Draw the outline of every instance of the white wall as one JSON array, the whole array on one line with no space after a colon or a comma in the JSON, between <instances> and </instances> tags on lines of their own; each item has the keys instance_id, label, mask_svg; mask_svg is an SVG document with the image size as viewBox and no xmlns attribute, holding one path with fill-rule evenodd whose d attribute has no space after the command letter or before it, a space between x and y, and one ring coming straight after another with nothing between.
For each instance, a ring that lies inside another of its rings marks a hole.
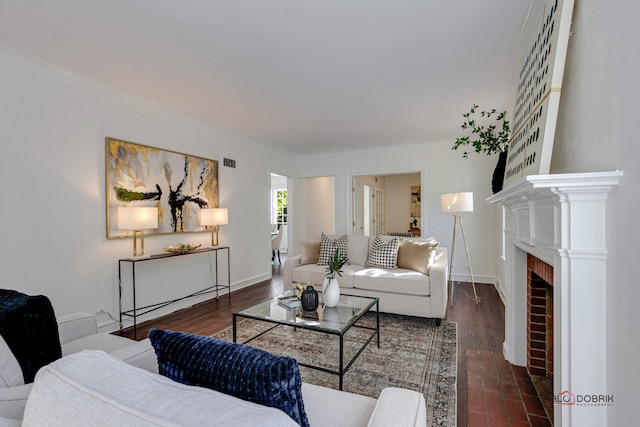
<instances>
[{"instance_id":1,"label":"white wall","mask_svg":"<svg viewBox=\"0 0 640 427\"><path fill-rule=\"evenodd\" d=\"M294 180L294 190L290 192L288 201L293 212L294 232L290 234L290 240L294 240L294 252L288 251L291 256L299 253L299 241L309 241L317 239L323 231L327 234L335 234L335 180L333 176L320 176Z\"/></svg>"},{"instance_id":2,"label":"white wall","mask_svg":"<svg viewBox=\"0 0 640 427\"><path fill-rule=\"evenodd\" d=\"M380 175L415 172L420 172L422 177L422 236L434 236L447 248L451 247L453 216L440 212L439 194L459 191L474 191L475 211L464 216L472 266L476 281L492 283L495 277L495 236L493 232L496 226L493 206L488 205L484 200L491 195L491 177L498 158L476 155L464 160L460 152L450 150L454 141L443 141L407 146L401 146L383 150L310 156L298 158L298 177L331 176L335 177L335 232L350 234L350 217L349 213L351 177L355 175ZM469 276L463 244L458 244L456 258L456 276L461 280ZM306 220L310 225L314 220L310 217ZM296 209L300 206L296 200Z\"/></svg>"},{"instance_id":3,"label":"white wall","mask_svg":"<svg viewBox=\"0 0 640 427\"><path fill-rule=\"evenodd\" d=\"M624 170L624 176L620 186L609 195L608 212L608 248L607 283L602 284L602 303L607 305L607 337L593 336L609 349L606 367L609 381L607 394L614 394L614 405L608 409L610 426L632 425L637 416L637 401L640 372L637 356L640 352L640 333L638 329L638 302L640 298L640 287L637 283L638 243L640 239L640 223L636 217L640 207L640 171L638 164L640 149L638 122L640 91L640 58L639 51L640 29L637 24L637 18L640 14L640 3L627 1L613 4L605 0L576 1L571 36L552 163L552 173L605 171L619 169ZM595 394L605 393L599 390L591 390Z\"/></svg>"},{"instance_id":4,"label":"white wall","mask_svg":"<svg viewBox=\"0 0 640 427\"><path fill-rule=\"evenodd\" d=\"M113 137L219 160L220 206L229 208L229 225L220 227L220 243L231 247L231 282L237 287L270 278L269 203L269 167L292 176L293 158L219 129L155 107L112 88L64 73L40 63L0 50L0 136L3 152L0 158L0 180L3 184L0 208L0 258L1 286L33 294L44 294L50 297L57 313L62 314L81 310L91 312L101 307L118 317L118 259L131 255L131 239L107 240L105 228L105 136ZM139 298L147 300L185 293L203 286L211 276L208 260L199 254L163 262L155 261L137 269ZM198 233L181 236L150 236L145 239L146 253L160 253L163 247L187 240L210 244L210 234ZM237 169L222 167L222 157L236 159Z\"/></svg>"}]
</instances>

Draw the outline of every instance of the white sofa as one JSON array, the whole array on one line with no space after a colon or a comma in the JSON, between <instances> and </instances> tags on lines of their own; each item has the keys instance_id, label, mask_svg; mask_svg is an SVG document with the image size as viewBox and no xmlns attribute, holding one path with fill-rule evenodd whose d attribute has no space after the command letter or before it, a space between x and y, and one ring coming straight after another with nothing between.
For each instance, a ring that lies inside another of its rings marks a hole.
<instances>
[{"instance_id":1,"label":"white sofa","mask_svg":"<svg viewBox=\"0 0 640 427\"><path fill-rule=\"evenodd\" d=\"M0 419L0 426L48 427L127 426L218 426L275 427L298 426L281 410L259 405L208 389L180 384L162 376L133 366L100 351L84 351L60 359L43 368L38 372L27 403L23 421ZM385 388L377 399L303 383L302 390L305 410L311 426L353 427L364 426L375 427L426 426L426 410L424 398L419 392L395 388Z\"/></svg>"},{"instance_id":2,"label":"white sofa","mask_svg":"<svg viewBox=\"0 0 640 427\"><path fill-rule=\"evenodd\" d=\"M98 333L96 319L87 313L75 313L57 318L59 335L63 357L84 350L103 350L128 363L153 372L158 372L157 362L154 351L148 339L139 342L127 338L105 333ZM33 384L25 384L20 366L3 339L0 336L0 417L18 420L22 418L25 406L31 391Z\"/></svg>"},{"instance_id":3,"label":"white sofa","mask_svg":"<svg viewBox=\"0 0 640 427\"><path fill-rule=\"evenodd\" d=\"M344 266L342 276L337 278L342 293L361 296L379 297L380 312L385 312L437 319L435 324L439 325L446 313L448 297L448 265L446 248L438 247L435 256L435 261L426 274L421 272L404 268L390 269L364 267L375 236L347 236L347 256L350 263ZM284 290L293 288L297 283L305 284L311 283L320 291L325 274L326 266L317 265L312 257L302 254L286 258L284 272ZM433 242L433 239L416 237L408 240L418 242ZM393 236L379 236L386 241L392 240ZM304 263L303 258L307 258L308 263ZM332 234L331 239L339 237Z\"/></svg>"}]
</instances>

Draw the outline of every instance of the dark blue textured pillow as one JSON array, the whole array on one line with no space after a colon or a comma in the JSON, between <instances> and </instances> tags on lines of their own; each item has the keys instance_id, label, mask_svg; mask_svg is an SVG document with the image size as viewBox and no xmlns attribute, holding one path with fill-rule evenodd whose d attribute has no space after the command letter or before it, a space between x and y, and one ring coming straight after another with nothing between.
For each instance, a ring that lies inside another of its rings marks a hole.
<instances>
[{"instance_id":1,"label":"dark blue textured pillow","mask_svg":"<svg viewBox=\"0 0 640 427\"><path fill-rule=\"evenodd\" d=\"M157 355L160 374L180 383L209 388L248 401L282 410L303 427L309 426L303 403L301 387L302 382L297 361L290 357L280 356L246 345L232 343L214 338L163 330L151 329L148 335Z\"/></svg>"},{"instance_id":2,"label":"dark blue textured pillow","mask_svg":"<svg viewBox=\"0 0 640 427\"><path fill-rule=\"evenodd\" d=\"M14 290L0 289L0 333L21 367L25 383L33 382L35 375L40 368L62 357L57 321L50 301L45 295L29 296Z\"/></svg>"}]
</instances>

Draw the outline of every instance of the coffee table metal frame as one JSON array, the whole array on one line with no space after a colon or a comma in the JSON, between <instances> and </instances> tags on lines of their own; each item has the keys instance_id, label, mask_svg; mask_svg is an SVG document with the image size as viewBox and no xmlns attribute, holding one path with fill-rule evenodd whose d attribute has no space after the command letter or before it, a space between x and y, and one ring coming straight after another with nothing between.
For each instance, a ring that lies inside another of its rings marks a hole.
<instances>
[{"instance_id":1,"label":"coffee table metal frame","mask_svg":"<svg viewBox=\"0 0 640 427\"><path fill-rule=\"evenodd\" d=\"M343 390L343 381L344 375L350 368L374 337L377 337L377 347L380 348L379 298L367 297L341 294L350 298L355 298L369 300L358 313L354 314L344 325L338 329L334 329L322 326L322 324L313 324L297 323L295 313L299 310L295 309L285 309L292 313L285 319L272 318L267 316L257 315L244 312L250 309L274 301L277 305L277 298L286 295L290 295L293 291L289 291L277 296L260 302L237 312L233 312L233 342L237 343L237 320L239 317L252 319L267 322L275 325L262 332L243 341L242 344L248 343L267 333L280 325L325 333L338 336L339 338L339 363L338 370L335 370L312 364L298 361L298 365L339 376L339 390ZM351 359L345 363L344 356L344 335L353 327L372 331L363 344ZM356 324L367 312L371 310L375 305L376 323L375 328Z\"/></svg>"}]
</instances>

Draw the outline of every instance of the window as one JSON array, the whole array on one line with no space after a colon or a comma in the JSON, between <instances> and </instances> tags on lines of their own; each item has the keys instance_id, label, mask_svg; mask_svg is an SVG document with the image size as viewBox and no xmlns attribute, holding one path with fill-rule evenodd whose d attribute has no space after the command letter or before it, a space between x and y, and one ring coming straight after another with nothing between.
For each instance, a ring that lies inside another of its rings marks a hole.
<instances>
[{"instance_id":1,"label":"window","mask_svg":"<svg viewBox=\"0 0 640 427\"><path fill-rule=\"evenodd\" d=\"M271 220L272 224L285 225L287 224L287 189L274 189L272 192L272 216Z\"/></svg>"}]
</instances>

